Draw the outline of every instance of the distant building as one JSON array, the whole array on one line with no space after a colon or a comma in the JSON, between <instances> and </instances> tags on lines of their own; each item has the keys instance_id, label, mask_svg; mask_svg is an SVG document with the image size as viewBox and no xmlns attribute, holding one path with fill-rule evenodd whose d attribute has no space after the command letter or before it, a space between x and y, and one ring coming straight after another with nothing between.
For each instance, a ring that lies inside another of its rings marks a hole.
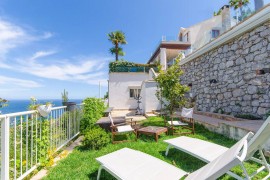
<instances>
[{"instance_id":1,"label":"distant building","mask_svg":"<svg viewBox=\"0 0 270 180\"><path fill-rule=\"evenodd\" d=\"M111 72L109 74L109 106L121 110L134 110L137 108L138 104L134 97L139 93L141 97L141 102L140 107L143 113L147 113L161 109L160 101L156 98L157 84L152 78L157 75L153 69L143 67L135 68L126 67L126 69L119 69L119 71ZM223 6L221 9L221 15L216 16L187 28L180 28L177 40L171 40L164 37L162 39L155 51L146 64L152 64L159 63L165 71L169 65L170 66L179 53L182 53L186 56L195 51L223 33L231 28L235 23L231 19L229 6Z\"/></svg>"},{"instance_id":2,"label":"distant building","mask_svg":"<svg viewBox=\"0 0 270 180\"><path fill-rule=\"evenodd\" d=\"M178 39L174 40L166 39L166 37L163 37L160 43L153 54L148 61L149 64L154 64L152 63L159 62L165 70L169 64L170 65L179 53L184 53L186 56L213 40L236 24L235 20L231 18L230 13L230 8L227 4L221 8L221 14L217 16L213 16L213 17L209 19L194 25L187 28L181 27L178 35Z\"/></svg>"}]
</instances>

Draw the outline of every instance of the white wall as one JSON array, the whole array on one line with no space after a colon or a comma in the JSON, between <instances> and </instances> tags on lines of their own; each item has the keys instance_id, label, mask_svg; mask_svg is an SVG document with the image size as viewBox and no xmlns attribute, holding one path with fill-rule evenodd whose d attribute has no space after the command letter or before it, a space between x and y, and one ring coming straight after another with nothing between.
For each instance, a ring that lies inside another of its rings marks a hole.
<instances>
[{"instance_id":1,"label":"white wall","mask_svg":"<svg viewBox=\"0 0 270 180\"><path fill-rule=\"evenodd\" d=\"M125 73L124 72L120 73L110 73L109 76L109 105L110 107L114 107L114 109L136 109L137 107L137 102L134 98L130 98L129 95L129 86L141 86L143 81L148 79L148 74L146 73L140 73L136 72L136 73L129 72Z\"/></svg>"},{"instance_id":2,"label":"white wall","mask_svg":"<svg viewBox=\"0 0 270 180\"><path fill-rule=\"evenodd\" d=\"M220 16L215 16L208 20L204 21L203 22L193 26L190 29L189 27L190 33L190 41L192 45L192 50L194 51L199 48L208 43L212 38L212 29L216 29L220 30L220 33L222 33L222 17Z\"/></svg>"},{"instance_id":3,"label":"white wall","mask_svg":"<svg viewBox=\"0 0 270 180\"><path fill-rule=\"evenodd\" d=\"M144 113L151 112L153 111L151 110L160 110L160 102L157 98L156 95L157 87L157 83L153 81L148 81L143 83L142 88L143 93L142 94L142 108Z\"/></svg>"}]
</instances>

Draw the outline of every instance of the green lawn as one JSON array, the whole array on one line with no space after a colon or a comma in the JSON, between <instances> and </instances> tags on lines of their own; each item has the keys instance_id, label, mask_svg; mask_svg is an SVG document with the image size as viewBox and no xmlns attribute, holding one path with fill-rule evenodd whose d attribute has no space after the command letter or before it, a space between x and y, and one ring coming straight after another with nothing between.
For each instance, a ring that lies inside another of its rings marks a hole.
<instances>
[{"instance_id":1,"label":"green lawn","mask_svg":"<svg viewBox=\"0 0 270 180\"><path fill-rule=\"evenodd\" d=\"M155 142L153 137L149 136L142 136L135 142L129 142L117 144L110 144L102 149L97 151L87 149L83 147L78 147L67 157L59 162L57 166L49 169L49 174L44 178L45 180L54 179L96 179L99 166L95 158L109 153L120 149L126 147L141 151L156 157L162 160L175 165L180 168L188 172L192 172L202 167L205 163L189 155L178 150L171 149L167 157L165 156L165 152L167 145L163 141L163 140L172 138L177 136L172 136L163 134L159 139L158 143ZM222 145L229 147L233 145L236 141L227 138L221 135L214 133L210 132L200 125L196 124L195 128L196 130L195 135L189 135L189 136L213 142ZM164 121L160 118L154 117L146 120L143 124L144 126L153 125L164 126ZM114 179L112 176L103 170L102 172L101 179L107 180ZM254 170L258 165L250 163L245 163L245 165L249 171ZM236 167L232 170L239 175L242 175L242 170L238 167ZM253 179L261 179L267 172L262 172L257 176ZM223 175L220 179L234 179L227 175Z\"/></svg>"}]
</instances>

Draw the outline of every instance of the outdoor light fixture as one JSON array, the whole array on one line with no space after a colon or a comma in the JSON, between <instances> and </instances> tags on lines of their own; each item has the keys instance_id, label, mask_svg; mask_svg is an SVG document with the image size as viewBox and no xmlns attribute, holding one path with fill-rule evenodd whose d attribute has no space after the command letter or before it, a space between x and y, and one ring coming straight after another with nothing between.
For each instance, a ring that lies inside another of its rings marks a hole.
<instances>
[{"instance_id":1,"label":"outdoor light fixture","mask_svg":"<svg viewBox=\"0 0 270 180\"><path fill-rule=\"evenodd\" d=\"M257 69L256 72L257 75L262 75L263 74L270 73L270 68L265 68L261 69Z\"/></svg>"},{"instance_id":2,"label":"outdoor light fixture","mask_svg":"<svg viewBox=\"0 0 270 180\"><path fill-rule=\"evenodd\" d=\"M210 82L210 84L214 84L218 82L217 81L216 79L211 79Z\"/></svg>"}]
</instances>

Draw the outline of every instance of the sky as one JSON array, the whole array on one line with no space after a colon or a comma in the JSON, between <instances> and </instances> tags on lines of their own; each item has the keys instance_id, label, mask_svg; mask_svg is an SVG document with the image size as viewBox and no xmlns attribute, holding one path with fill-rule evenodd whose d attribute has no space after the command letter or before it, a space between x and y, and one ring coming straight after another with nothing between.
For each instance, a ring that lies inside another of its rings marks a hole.
<instances>
[{"instance_id":1,"label":"sky","mask_svg":"<svg viewBox=\"0 0 270 180\"><path fill-rule=\"evenodd\" d=\"M228 0L139 0L133 1L127 0L35 0L0 0L0 97L7 99L28 99L33 96L39 99L60 99L62 90L66 89L69 93L69 99L83 99L87 97L99 97L99 82L101 86L102 97L107 91L108 69L108 63L114 60L114 56L108 52L112 45L108 40L107 34L113 31L120 30L125 33L128 44L123 46L124 51L126 54L123 59L139 63L146 63L157 46L162 36L177 37L180 27L187 27L212 17L214 12L228 2Z\"/></svg>"}]
</instances>

